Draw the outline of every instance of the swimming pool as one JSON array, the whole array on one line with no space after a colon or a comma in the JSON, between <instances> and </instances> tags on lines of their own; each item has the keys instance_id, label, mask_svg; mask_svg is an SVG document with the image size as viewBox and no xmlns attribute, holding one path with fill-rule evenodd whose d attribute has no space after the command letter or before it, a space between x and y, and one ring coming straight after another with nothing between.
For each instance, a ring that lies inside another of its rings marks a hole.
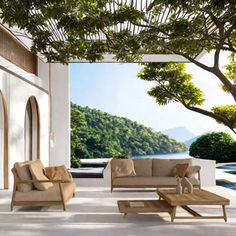
<instances>
[{"instance_id":1,"label":"swimming pool","mask_svg":"<svg viewBox=\"0 0 236 236\"><path fill-rule=\"evenodd\" d=\"M223 164L225 165L221 165L216 167L217 169L221 169L224 172L228 174L231 174L236 175L236 164ZM236 183L230 182L226 180L222 180L224 179L220 180L216 180L216 184L220 186L221 186L231 189L236 190Z\"/></svg>"},{"instance_id":2,"label":"swimming pool","mask_svg":"<svg viewBox=\"0 0 236 236\"><path fill-rule=\"evenodd\" d=\"M236 175L236 164L227 164L225 165L224 165L216 167L217 169L221 169L224 170L225 173L227 173L231 174Z\"/></svg>"},{"instance_id":3,"label":"swimming pool","mask_svg":"<svg viewBox=\"0 0 236 236\"><path fill-rule=\"evenodd\" d=\"M236 183L227 182L226 180L216 180L216 185L222 186L233 190L236 190Z\"/></svg>"}]
</instances>

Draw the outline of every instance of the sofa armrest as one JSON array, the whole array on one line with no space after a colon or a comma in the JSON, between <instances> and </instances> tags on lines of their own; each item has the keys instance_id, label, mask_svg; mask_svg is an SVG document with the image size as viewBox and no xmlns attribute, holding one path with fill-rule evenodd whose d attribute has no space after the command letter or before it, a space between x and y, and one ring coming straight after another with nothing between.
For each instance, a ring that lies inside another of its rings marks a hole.
<instances>
[{"instance_id":1,"label":"sofa armrest","mask_svg":"<svg viewBox=\"0 0 236 236\"><path fill-rule=\"evenodd\" d=\"M197 179L199 180L200 186L201 188L201 179L200 170L198 170L197 175Z\"/></svg>"}]
</instances>

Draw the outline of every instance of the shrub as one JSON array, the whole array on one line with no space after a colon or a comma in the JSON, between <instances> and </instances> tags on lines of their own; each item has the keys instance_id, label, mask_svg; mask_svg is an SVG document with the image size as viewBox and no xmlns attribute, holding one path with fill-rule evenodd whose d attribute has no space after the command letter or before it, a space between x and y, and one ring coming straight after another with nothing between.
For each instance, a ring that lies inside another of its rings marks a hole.
<instances>
[{"instance_id":1,"label":"shrub","mask_svg":"<svg viewBox=\"0 0 236 236\"><path fill-rule=\"evenodd\" d=\"M81 167L81 163L80 159L73 157L71 159L71 167L74 168L80 168Z\"/></svg>"},{"instance_id":2,"label":"shrub","mask_svg":"<svg viewBox=\"0 0 236 236\"><path fill-rule=\"evenodd\" d=\"M194 142L192 144L190 147L189 152L190 156L197 158L215 160L218 162L235 162L236 160L236 142L229 134L222 132L214 132L203 135Z\"/></svg>"}]
</instances>

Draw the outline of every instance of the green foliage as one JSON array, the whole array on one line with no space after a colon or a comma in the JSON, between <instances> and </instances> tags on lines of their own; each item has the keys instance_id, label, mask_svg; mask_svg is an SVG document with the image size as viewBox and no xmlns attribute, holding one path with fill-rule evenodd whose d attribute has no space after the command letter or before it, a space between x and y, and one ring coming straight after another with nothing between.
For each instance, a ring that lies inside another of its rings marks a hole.
<instances>
[{"instance_id":1,"label":"green foliage","mask_svg":"<svg viewBox=\"0 0 236 236\"><path fill-rule=\"evenodd\" d=\"M223 106L216 106L212 108L212 111L216 114L220 115L227 118L235 129L236 127L236 105L225 105ZM217 121L220 123L222 122Z\"/></svg>"},{"instance_id":2,"label":"green foliage","mask_svg":"<svg viewBox=\"0 0 236 236\"><path fill-rule=\"evenodd\" d=\"M235 162L236 160L236 142L229 134L222 132L213 132L202 136L199 138L194 142L192 144L189 151L190 155L196 158L207 159L215 160L218 162Z\"/></svg>"},{"instance_id":3,"label":"green foliage","mask_svg":"<svg viewBox=\"0 0 236 236\"><path fill-rule=\"evenodd\" d=\"M171 102L180 102L185 105L191 106L192 105L201 105L204 101L203 92L192 83L192 76L186 72L186 68L184 63L148 63L144 64L143 68L138 75L139 78L148 81L155 81L157 84L157 86L153 87L148 93L156 99L157 103L161 105L165 105Z\"/></svg>"},{"instance_id":4,"label":"green foliage","mask_svg":"<svg viewBox=\"0 0 236 236\"><path fill-rule=\"evenodd\" d=\"M225 73L224 73L227 78L233 83L236 84L236 66L235 55L236 57L235 53L231 53L229 57L230 61L225 67ZM223 84L222 83L221 87L225 92L229 92L229 91L225 85Z\"/></svg>"},{"instance_id":5,"label":"green foliage","mask_svg":"<svg viewBox=\"0 0 236 236\"><path fill-rule=\"evenodd\" d=\"M172 153L186 151L186 146L182 143L178 142L159 132L155 132L151 129L125 118L110 115L110 114L86 107L82 107L71 103L71 148L72 158L80 159L83 158L106 158L116 156L126 156L167 153Z\"/></svg>"},{"instance_id":6,"label":"green foliage","mask_svg":"<svg viewBox=\"0 0 236 236\"><path fill-rule=\"evenodd\" d=\"M66 64L72 58L87 59L91 61L100 60L104 53L115 53L119 60L129 61L138 59L145 52L149 54L162 53L173 53L186 54L194 58L204 49L208 51L218 48L235 52L236 38L236 5L234 0L191 0L187 1L177 0L167 0L149 1L147 8L142 11L135 9L135 1L129 1L101 0L56 0L52 1L48 0L37 1L33 0L21 1L0 0L1 17L3 23L7 23L11 26L17 25L20 29L24 29L29 33L33 40L33 45L32 50L36 52L41 52L50 61L59 61ZM103 41L87 40L99 35L104 35L107 40ZM50 29L52 27L59 30L55 37ZM165 13L167 8L169 13L162 18L159 13ZM140 31L135 31L131 25L139 27ZM114 6L114 11L109 10L109 6ZM120 23L125 23L122 27L116 26ZM63 31L64 36L61 35Z\"/></svg>"},{"instance_id":7,"label":"green foliage","mask_svg":"<svg viewBox=\"0 0 236 236\"><path fill-rule=\"evenodd\" d=\"M71 157L71 167L73 168L77 168L81 167L81 163L80 159L73 157Z\"/></svg>"},{"instance_id":8,"label":"green foliage","mask_svg":"<svg viewBox=\"0 0 236 236\"><path fill-rule=\"evenodd\" d=\"M236 83L236 66L235 55L236 57L235 53L231 53L230 57L229 55L230 63L225 67L226 71L225 74L227 77L228 78L233 82Z\"/></svg>"}]
</instances>

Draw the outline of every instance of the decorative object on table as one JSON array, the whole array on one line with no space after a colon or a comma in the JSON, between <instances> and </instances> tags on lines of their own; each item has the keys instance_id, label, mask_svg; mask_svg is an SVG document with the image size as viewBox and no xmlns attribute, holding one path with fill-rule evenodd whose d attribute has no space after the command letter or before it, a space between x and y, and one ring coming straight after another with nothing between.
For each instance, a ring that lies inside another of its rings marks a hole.
<instances>
[{"instance_id":1,"label":"decorative object on table","mask_svg":"<svg viewBox=\"0 0 236 236\"><path fill-rule=\"evenodd\" d=\"M177 194L182 194L183 192L182 185L181 184L181 180L179 176L175 177L177 178L177 182L176 191Z\"/></svg>"},{"instance_id":2,"label":"decorative object on table","mask_svg":"<svg viewBox=\"0 0 236 236\"><path fill-rule=\"evenodd\" d=\"M175 168L174 168L173 172L176 176L177 180L177 183L176 192L179 194L181 190L182 190L182 194L183 193L192 193L193 191L193 186L191 182L190 183L190 178L194 178L197 173L199 173L199 172L201 168L200 166L189 166L189 164L187 163L176 164ZM180 184L179 184L179 177L180 178L181 178ZM179 185L183 188L181 189ZM186 191L184 190L187 189Z\"/></svg>"},{"instance_id":3,"label":"decorative object on table","mask_svg":"<svg viewBox=\"0 0 236 236\"><path fill-rule=\"evenodd\" d=\"M189 180L187 179L189 178L183 177L181 181L182 191L184 193L192 193L193 191L193 186ZM187 189L187 191L184 190Z\"/></svg>"},{"instance_id":4,"label":"decorative object on table","mask_svg":"<svg viewBox=\"0 0 236 236\"><path fill-rule=\"evenodd\" d=\"M180 163L182 164L176 164L174 172L175 172L176 177L177 181L176 192L178 194L182 194L184 191L184 189L182 185L182 180L184 177L186 173L186 171L189 165L188 163L182 163L184 164Z\"/></svg>"}]
</instances>

